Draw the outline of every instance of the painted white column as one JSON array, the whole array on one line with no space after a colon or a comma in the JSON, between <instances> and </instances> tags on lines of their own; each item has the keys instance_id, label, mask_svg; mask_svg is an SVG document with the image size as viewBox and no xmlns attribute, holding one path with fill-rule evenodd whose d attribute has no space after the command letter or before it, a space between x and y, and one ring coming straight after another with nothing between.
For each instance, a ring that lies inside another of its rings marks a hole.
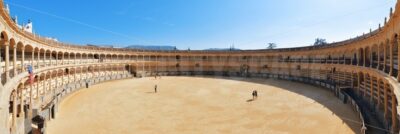
<instances>
[{"instance_id":1,"label":"painted white column","mask_svg":"<svg viewBox=\"0 0 400 134\"><path fill-rule=\"evenodd\" d=\"M64 54L66 53L62 53L61 65L62 65L66 64L64 62Z\"/></svg>"},{"instance_id":2,"label":"painted white column","mask_svg":"<svg viewBox=\"0 0 400 134\"><path fill-rule=\"evenodd\" d=\"M37 55L37 64L38 68L42 68L40 66L40 50L39 48Z\"/></svg>"},{"instance_id":3,"label":"painted white column","mask_svg":"<svg viewBox=\"0 0 400 134\"><path fill-rule=\"evenodd\" d=\"M20 117L23 118L25 117L24 106L25 105L24 102L24 98L25 96L23 94L23 90L25 90L25 86L23 83L21 87L22 88L20 92L21 93L20 100L20 108L21 112Z\"/></svg>"},{"instance_id":4,"label":"painted white column","mask_svg":"<svg viewBox=\"0 0 400 134\"><path fill-rule=\"evenodd\" d=\"M34 60L35 62L34 58L35 56L34 49L32 49L31 58L31 65L33 69L34 67Z\"/></svg>"},{"instance_id":5,"label":"painted white column","mask_svg":"<svg viewBox=\"0 0 400 134\"><path fill-rule=\"evenodd\" d=\"M9 44L7 41L5 44L5 70L6 76L5 74L6 78L5 77L6 81L6 83L9 79L9 58L10 60L9 51Z\"/></svg>"},{"instance_id":6,"label":"painted white column","mask_svg":"<svg viewBox=\"0 0 400 134\"><path fill-rule=\"evenodd\" d=\"M59 64L58 52L56 52L56 66L60 65Z\"/></svg>"},{"instance_id":7,"label":"painted white column","mask_svg":"<svg viewBox=\"0 0 400 134\"><path fill-rule=\"evenodd\" d=\"M17 111L17 107L16 102L17 104L17 99L16 99L18 95L16 94L18 93L14 92L13 99L13 108L12 119L13 117L12 122L12 129L14 130L16 125Z\"/></svg>"},{"instance_id":8,"label":"painted white column","mask_svg":"<svg viewBox=\"0 0 400 134\"><path fill-rule=\"evenodd\" d=\"M13 50L13 77L15 77L17 73L17 62L16 64L17 58L17 45L14 45Z\"/></svg>"},{"instance_id":9,"label":"painted white column","mask_svg":"<svg viewBox=\"0 0 400 134\"><path fill-rule=\"evenodd\" d=\"M47 64L46 61L46 51L44 51L43 58L44 67L48 66L45 64Z\"/></svg>"},{"instance_id":10,"label":"painted white column","mask_svg":"<svg viewBox=\"0 0 400 134\"><path fill-rule=\"evenodd\" d=\"M21 67L22 72L24 72L26 70L25 63L25 49L23 46L21 51L22 51Z\"/></svg>"}]
</instances>

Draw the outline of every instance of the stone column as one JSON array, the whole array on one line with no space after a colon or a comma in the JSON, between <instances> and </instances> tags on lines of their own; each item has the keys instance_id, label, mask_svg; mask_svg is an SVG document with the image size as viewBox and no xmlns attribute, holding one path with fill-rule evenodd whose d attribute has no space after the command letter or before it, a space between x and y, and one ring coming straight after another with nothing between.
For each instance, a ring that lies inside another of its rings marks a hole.
<instances>
[{"instance_id":1,"label":"stone column","mask_svg":"<svg viewBox=\"0 0 400 134\"><path fill-rule=\"evenodd\" d=\"M52 59L52 51L50 51L49 58L49 66L53 66Z\"/></svg>"},{"instance_id":2,"label":"stone column","mask_svg":"<svg viewBox=\"0 0 400 134\"><path fill-rule=\"evenodd\" d=\"M17 62L16 64L17 60L17 45L14 45L13 50L13 76L14 78L17 74Z\"/></svg>"},{"instance_id":3,"label":"stone column","mask_svg":"<svg viewBox=\"0 0 400 134\"><path fill-rule=\"evenodd\" d=\"M390 69L389 67L390 71L389 69L389 75L392 75L393 71L393 66L394 68L393 63L393 44L390 44Z\"/></svg>"},{"instance_id":4,"label":"stone column","mask_svg":"<svg viewBox=\"0 0 400 134\"><path fill-rule=\"evenodd\" d=\"M397 74L396 78L397 76L397 81L400 82L400 53L399 42L400 38L396 38L396 40L395 44L397 48L397 52L396 52L398 57L397 58L398 62L397 60L397 67L398 69L397 72L398 70Z\"/></svg>"},{"instance_id":5,"label":"stone column","mask_svg":"<svg viewBox=\"0 0 400 134\"><path fill-rule=\"evenodd\" d=\"M378 60L377 58L377 65L376 69L380 70L379 69L380 65L381 60L380 62L381 58L379 57L381 57L380 50L380 45L378 45L377 56Z\"/></svg>"},{"instance_id":6,"label":"stone column","mask_svg":"<svg viewBox=\"0 0 400 134\"><path fill-rule=\"evenodd\" d=\"M373 80L373 76L370 76L370 93L371 91L370 96L370 101L372 104L374 94L373 89L373 85L374 81ZM379 97L378 96L378 98L379 98Z\"/></svg>"},{"instance_id":7,"label":"stone column","mask_svg":"<svg viewBox=\"0 0 400 134\"><path fill-rule=\"evenodd\" d=\"M356 58L357 62L357 66L360 66L361 62L361 58L362 56L360 52L360 50L356 50L358 51L357 54L357 60Z\"/></svg>"},{"instance_id":8,"label":"stone column","mask_svg":"<svg viewBox=\"0 0 400 134\"><path fill-rule=\"evenodd\" d=\"M397 119L397 109L396 104L397 106L396 95L395 97L394 93L392 93L392 98L391 96L392 100L392 107L391 105L392 113L392 130L394 133L397 129L397 122L398 124Z\"/></svg>"},{"instance_id":9,"label":"stone column","mask_svg":"<svg viewBox=\"0 0 400 134\"><path fill-rule=\"evenodd\" d=\"M48 66L45 64L47 64L46 61L47 60L46 57L46 51L44 51L43 58L44 67Z\"/></svg>"},{"instance_id":10,"label":"stone column","mask_svg":"<svg viewBox=\"0 0 400 134\"><path fill-rule=\"evenodd\" d=\"M386 69L387 59L387 46L388 45L384 44L384 56L383 65L384 63L383 67L383 71L386 71L387 67Z\"/></svg>"},{"instance_id":11,"label":"stone column","mask_svg":"<svg viewBox=\"0 0 400 134\"><path fill-rule=\"evenodd\" d=\"M77 72L75 67L74 69L74 75L73 73L74 82L78 81L76 79L76 74Z\"/></svg>"},{"instance_id":12,"label":"stone column","mask_svg":"<svg viewBox=\"0 0 400 134\"><path fill-rule=\"evenodd\" d=\"M361 89L361 76L358 72L357 74L358 78L358 82L357 91L358 95L362 96L360 94L360 89L361 91L360 87Z\"/></svg>"},{"instance_id":13,"label":"stone column","mask_svg":"<svg viewBox=\"0 0 400 134\"><path fill-rule=\"evenodd\" d=\"M377 93L378 99L377 100L378 102L377 107L380 108L381 99L380 98L381 94L380 90L381 92L381 82L377 77Z\"/></svg>"},{"instance_id":14,"label":"stone column","mask_svg":"<svg viewBox=\"0 0 400 134\"><path fill-rule=\"evenodd\" d=\"M55 88L53 89L54 95L56 91L59 87L58 80L58 71L57 73L54 79L55 79Z\"/></svg>"},{"instance_id":15,"label":"stone column","mask_svg":"<svg viewBox=\"0 0 400 134\"><path fill-rule=\"evenodd\" d=\"M367 76L366 78L367 74L363 74L364 82L363 96L365 97L366 95L366 90L367 92L366 85L368 84L367 81Z\"/></svg>"},{"instance_id":16,"label":"stone column","mask_svg":"<svg viewBox=\"0 0 400 134\"><path fill-rule=\"evenodd\" d=\"M9 61L10 57L9 52L9 44L10 46L9 42L6 42L5 45L5 70L6 76L5 74L6 78L5 77L6 81L7 82L8 82L10 77L9 74Z\"/></svg>"},{"instance_id":17,"label":"stone column","mask_svg":"<svg viewBox=\"0 0 400 134\"><path fill-rule=\"evenodd\" d=\"M59 61L58 52L56 52L56 66L60 65L59 64Z\"/></svg>"},{"instance_id":18,"label":"stone column","mask_svg":"<svg viewBox=\"0 0 400 134\"><path fill-rule=\"evenodd\" d=\"M386 83L384 83L384 90L383 88L384 92L384 115L385 121L387 119L388 107L388 96L387 92L388 88Z\"/></svg>"},{"instance_id":19,"label":"stone column","mask_svg":"<svg viewBox=\"0 0 400 134\"><path fill-rule=\"evenodd\" d=\"M23 83L22 85L21 89L22 87L20 94L21 92L20 103L20 108L21 112L20 117L24 118L25 117L24 114L25 116L24 107L24 97L23 90L25 89L25 85Z\"/></svg>"},{"instance_id":20,"label":"stone column","mask_svg":"<svg viewBox=\"0 0 400 134\"><path fill-rule=\"evenodd\" d=\"M32 49L31 58L31 65L33 69L34 67L34 60L35 62L34 56L35 52L34 54L34 48Z\"/></svg>"},{"instance_id":21,"label":"stone column","mask_svg":"<svg viewBox=\"0 0 400 134\"><path fill-rule=\"evenodd\" d=\"M24 72L26 70L25 63L25 49L23 46L21 51L22 51L21 67L22 72Z\"/></svg>"},{"instance_id":22,"label":"stone column","mask_svg":"<svg viewBox=\"0 0 400 134\"><path fill-rule=\"evenodd\" d=\"M42 68L40 66L40 50L39 48L37 55L37 62L38 68Z\"/></svg>"},{"instance_id":23,"label":"stone column","mask_svg":"<svg viewBox=\"0 0 400 134\"><path fill-rule=\"evenodd\" d=\"M30 83L30 88L29 97L30 95L29 102L29 110L28 117L31 119L33 115L32 114L33 110L32 112L33 108L33 83Z\"/></svg>"},{"instance_id":24,"label":"stone column","mask_svg":"<svg viewBox=\"0 0 400 134\"><path fill-rule=\"evenodd\" d=\"M69 53L68 56L68 64L70 64L71 60L71 53Z\"/></svg>"},{"instance_id":25,"label":"stone column","mask_svg":"<svg viewBox=\"0 0 400 134\"><path fill-rule=\"evenodd\" d=\"M363 48L364 52L363 50L363 66L366 67L366 52L365 48Z\"/></svg>"},{"instance_id":26,"label":"stone column","mask_svg":"<svg viewBox=\"0 0 400 134\"><path fill-rule=\"evenodd\" d=\"M373 50L372 49L370 50L371 52L370 52L370 63L369 66L371 68L373 67L373 62L375 62L373 61ZM372 48L372 47L371 47Z\"/></svg>"},{"instance_id":27,"label":"stone column","mask_svg":"<svg viewBox=\"0 0 400 134\"><path fill-rule=\"evenodd\" d=\"M43 91L44 96L46 96L46 87L47 89L46 84L47 79L46 76L47 78L46 74L44 77L45 77L42 84L43 84L43 89L42 87Z\"/></svg>"},{"instance_id":28,"label":"stone column","mask_svg":"<svg viewBox=\"0 0 400 134\"><path fill-rule=\"evenodd\" d=\"M77 54L75 52L74 57L74 64L77 64L77 55L76 57Z\"/></svg>"},{"instance_id":29,"label":"stone column","mask_svg":"<svg viewBox=\"0 0 400 134\"><path fill-rule=\"evenodd\" d=\"M62 65L66 64L64 62L64 57L65 53L63 52L62 54L61 65Z\"/></svg>"},{"instance_id":30,"label":"stone column","mask_svg":"<svg viewBox=\"0 0 400 134\"><path fill-rule=\"evenodd\" d=\"M37 80L36 84L36 88L37 92L36 90L37 99L40 99L39 88L39 83L40 85L39 80ZM40 79L40 77L37 78Z\"/></svg>"},{"instance_id":31,"label":"stone column","mask_svg":"<svg viewBox=\"0 0 400 134\"><path fill-rule=\"evenodd\" d=\"M16 102L17 104L17 99L16 99L18 95L16 92L17 91L14 91L13 96L13 106L12 121L12 129L14 130L16 125L17 111L17 107Z\"/></svg>"}]
</instances>

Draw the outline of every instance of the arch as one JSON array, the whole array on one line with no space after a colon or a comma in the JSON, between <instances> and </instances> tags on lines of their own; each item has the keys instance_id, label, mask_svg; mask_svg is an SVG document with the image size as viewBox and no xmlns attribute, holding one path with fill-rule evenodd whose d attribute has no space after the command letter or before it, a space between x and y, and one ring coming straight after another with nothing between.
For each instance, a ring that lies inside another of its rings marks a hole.
<instances>
[{"instance_id":1,"label":"arch","mask_svg":"<svg viewBox=\"0 0 400 134\"><path fill-rule=\"evenodd\" d=\"M374 44L371 48L371 62L372 60L371 65L373 68L377 68L378 64L378 59L379 61L378 56L379 48L377 44Z\"/></svg>"}]
</instances>

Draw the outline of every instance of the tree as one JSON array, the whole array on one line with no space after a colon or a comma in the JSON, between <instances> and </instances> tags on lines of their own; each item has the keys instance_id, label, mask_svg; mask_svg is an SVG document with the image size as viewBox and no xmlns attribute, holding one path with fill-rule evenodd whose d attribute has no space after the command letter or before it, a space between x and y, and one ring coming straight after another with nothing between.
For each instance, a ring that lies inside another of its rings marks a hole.
<instances>
[{"instance_id":1,"label":"tree","mask_svg":"<svg viewBox=\"0 0 400 134\"><path fill-rule=\"evenodd\" d=\"M316 46L327 45L328 43L327 44L326 39L320 38L316 38L315 41L314 46Z\"/></svg>"},{"instance_id":2,"label":"tree","mask_svg":"<svg viewBox=\"0 0 400 134\"><path fill-rule=\"evenodd\" d=\"M276 43L268 43L267 49L275 49L277 47Z\"/></svg>"}]
</instances>

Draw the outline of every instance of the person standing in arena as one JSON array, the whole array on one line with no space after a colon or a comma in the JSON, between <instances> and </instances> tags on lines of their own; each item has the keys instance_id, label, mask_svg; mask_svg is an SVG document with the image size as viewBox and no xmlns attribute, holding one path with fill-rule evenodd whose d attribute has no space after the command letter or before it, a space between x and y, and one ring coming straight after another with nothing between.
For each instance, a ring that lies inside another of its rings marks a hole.
<instances>
[{"instance_id":1,"label":"person standing in arena","mask_svg":"<svg viewBox=\"0 0 400 134\"><path fill-rule=\"evenodd\" d=\"M258 94L257 90L254 91L255 96L256 100L258 98Z\"/></svg>"},{"instance_id":2,"label":"person standing in arena","mask_svg":"<svg viewBox=\"0 0 400 134\"><path fill-rule=\"evenodd\" d=\"M252 100L256 99L255 98L255 90L253 90L252 95L253 99Z\"/></svg>"},{"instance_id":3,"label":"person standing in arena","mask_svg":"<svg viewBox=\"0 0 400 134\"><path fill-rule=\"evenodd\" d=\"M157 85L155 85L154 90L156 94L157 92Z\"/></svg>"}]
</instances>

